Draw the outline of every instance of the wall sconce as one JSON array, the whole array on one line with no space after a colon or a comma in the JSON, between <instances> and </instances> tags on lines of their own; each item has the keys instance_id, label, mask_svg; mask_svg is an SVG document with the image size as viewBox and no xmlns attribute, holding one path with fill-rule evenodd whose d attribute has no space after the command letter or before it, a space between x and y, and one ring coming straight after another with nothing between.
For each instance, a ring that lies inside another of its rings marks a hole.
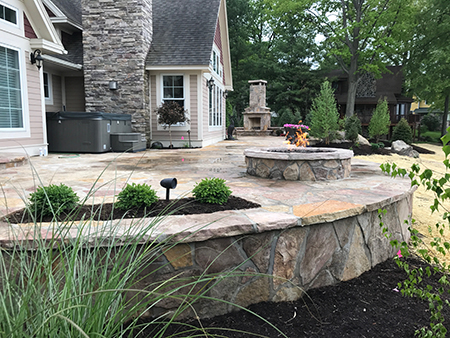
<instances>
[{"instance_id":1,"label":"wall sconce","mask_svg":"<svg viewBox=\"0 0 450 338\"><path fill-rule=\"evenodd\" d=\"M207 80L206 83L207 87L211 90L214 85L214 80L211 76L210 80Z\"/></svg>"},{"instance_id":2,"label":"wall sconce","mask_svg":"<svg viewBox=\"0 0 450 338\"><path fill-rule=\"evenodd\" d=\"M223 93L223 97L226 99L228 95L228 90L225 90Z\"/></svg>"},{"instance_id":3,"label":"wall sconce","mask_svg":"<svg viewBox=\"0 0 450 338\"><path fill-rule=\"evenodd\" d=\"M110 81L109 84L109 89L112 90L116 90L118 89L118 85L117 81Z\"/></svg>"},{"instance_id":4,"label":"wall sconce","mask_svg":"<svg viewBox=\"0 0 450 338\"><path fill-rule=\"evenodd\" d=\"M164 188L166 188L166 199L168 202L170 195L170 189L175 189L177 185L177 179L175 178L166 178L160 181L160 185Z\"/></svg>"},{"instance_id":5,"label":"wall sconce","mask_svg":"<svg viewBox=\"0 0 450 338\"><path fill-rule=\"evenodd\" d=\"M41 50L37 49L32 53L30 53L30 58L31 64L36 64L37 68L39 69L42 67L43 59Z\"/></svg>"}]
</instances>

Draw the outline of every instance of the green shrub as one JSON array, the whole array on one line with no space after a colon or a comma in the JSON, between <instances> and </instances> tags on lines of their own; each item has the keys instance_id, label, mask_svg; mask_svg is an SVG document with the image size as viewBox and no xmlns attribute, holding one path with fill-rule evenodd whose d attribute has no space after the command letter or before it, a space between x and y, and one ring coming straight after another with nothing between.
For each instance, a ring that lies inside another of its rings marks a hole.
<instances>
[{"instance_id":1,"label":"green shrub","mask_svg":"<svg viewBox=\"0 0 450 338\"><path fill-rule=\"evenodd\" d=\"M299 122L294 120L296 120L296 118L295 117L289 109L285 109L280 111L280 116L278 119L278 126L282 127L286 124L296 124Z\"/></svg>"},{"instance_id":2,"label":"green shrub","mask_svg":"<svg viewBox=\"0 0 450 338\"><path fill-rule=\"evenodd\" d=\"M412 142L412 131L406 119L402 118L397 124L394 128L393 131L392 139L393 141L397 140L401 140L408 144Z\"/></svg>"},{"instance_id":3,"label":"green shrub","mask_svg":"<svg viewBox=\"0 0 450 338\"><path fill-rule=\"evenodd\" d=\"M339 127L338 123L339 115L333 91L330 82L326 81L322 84L319 96L314 99L310 114L310 135L319 138L324 139L326 144L328 144Z\"/></svg>"},{"instance_id":4,"label":"green shrub","mask_svg":"<svg viewBox=\"0 0 450 338\"><path fill-rule=\"evenodd\" d=\"M227 202L229 197L232 192L226 185L224 179L216 178L204 178L201 182L196 184L193 190L193 194L196 200L200 201L202 203L219 204L223 204Z\"/></svg>"},{"instance_id":5,"label":"green shrub","mask_svg":"<svg viewBox=\"0 0 450 338\"><path fill-rule=\"evenodd\" d=\"M385 97L384 101L380 99L372 116L368 128L370 138L374 138L378 144L380 137L389 133L389 127L391 122L389 113L388 104Z\"/></svg>"},{"instance_id":6,"label":"green shrub","mask_svg":"<svg viewBox=\"0 0 450 338\"><path fill-rule=\"evenodd\" d=\"M359 134L363 133L362 132L361 122L357 115L356 114L352 116L345 119L345 138L354 142L357 140Z\"/></svg>"},{"instance_id":7,"label":"green shrub","mask_svg":"<svg viewBox=\"0 0 450 338\"><path fill-rule=\"evenodd\" d=\"M133 183L130 185L129 183L118 195L118 200L115 205L118 208L122 210L128 210L136 208L148 207L158 201L158 198L156 194L156 191L146 184L137 184Z\"/></svg>"},{"instance_id":8,"label":"green shrub","mask_svg":"<svg viewBox=\"0 0 450 338\"><path fill-rule=\"evenodd\" d=\"M77 205L79 198L72 188L62 184L58 185L50 185L46 187L38 187L36 192L30 194L29 202L30 200L29 208L32 213L41 216L59 215L64 211L72 209Z\"/></svg>"},{"instance_id":9,"label":"green shrub","mask_svg":"<svg viewBox=\"0 0 450 338\"><path fill-rule=\"evenodd\" d=\"M441 123L441 117L433 113L429 113L422 118L420 124L424 126L429 130L427 131L439 131Z\"/></svg>"}]
</instances>

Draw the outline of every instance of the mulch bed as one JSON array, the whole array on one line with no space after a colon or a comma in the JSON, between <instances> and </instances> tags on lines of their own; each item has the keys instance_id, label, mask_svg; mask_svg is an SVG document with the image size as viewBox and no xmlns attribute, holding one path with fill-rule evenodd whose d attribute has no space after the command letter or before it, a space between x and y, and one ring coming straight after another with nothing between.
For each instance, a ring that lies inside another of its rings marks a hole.
<instances>
[{"instance_id":1,"label":"mulch bed","mask_svg":"<svg viewBox=\"0 0 450 338\"><path fill-rule=\"evenodd\" d=\"M72 210L70 215L65 214L61 214L58 220L63 221L69 219L73 221L92 218L96 220L106 220L126 218L133 218L154 217L162 214L181 215L198 214L211 213L220 211L256 208L262 206L242 198L231 195L226 203L222 205L214 204L201 203L192 198L184 198L176 200L160 200L153 204L150 209L143 209L129 210L125 212L119 209L114 207L113 203L106 203L91 205L82 205ZM8 221L12 223L24 223L33 222L33 220L25 209L22 209L9 214L4 217L3 221ZM47 222L51 222L55 218L51 216L40 217L38 221Z\"/></svg>"},{"instance_id":2,"label":"mulch bed","mask_svg":"<svg viewBox=\"0 0 450 338\"><path fill-rule=\"evenodd\" d=\"M380 155L390 155L396 153L389 149L383 148L379 148L375 149L370 146L366 145L362 145L356 146L350 142L344 142L340 143L329 143L331 144L319 143L313 145L313 147L332 148L350 149L353 150L354 156L365 156L377 154ZM434 154L434 152L416 145L412 145L414 150L415 150L420 154Z\"/></svg>"},{"instance_id":3,"label":"mulch bed","mask_svg":"<svg viewBox=\"0 0 450 338\"><path fill-rule=\"evenodd\" d=\"M397 289L397 284L406 278L406 273L391 259L376 266L355 279L332 286L309 290L303 298L294 302L270 303L261 303L250 306L249 309L264 318L283 332L289 338L308 337L394 337L398 338L409 337L414 337L414 332L423 327L428 326L430 315L427 301L403 296ZM217 334L221 337L238 338L253 337L250 334L230 331L234 330L245 331L269 337L282 337L273 327L245 311L239 311L233 313L200 321L203 327L208 328L208 332ZM426 268L427 264L415 258L408 258L409 265ZM439 287L439 275L433 276L424 283ZM174 333L183 331L183 326L171 327L167 337ZM152 332L148 330L135 338L152 338ZM443 316L450 319L450 312L449 307L444 305ZM188 324L198 326L198 322L194 321ZM449 295L444 294L443 299L450 299ZM225 328L229 330L214 329L210 328Z\"/></svg>"}]
</instances>

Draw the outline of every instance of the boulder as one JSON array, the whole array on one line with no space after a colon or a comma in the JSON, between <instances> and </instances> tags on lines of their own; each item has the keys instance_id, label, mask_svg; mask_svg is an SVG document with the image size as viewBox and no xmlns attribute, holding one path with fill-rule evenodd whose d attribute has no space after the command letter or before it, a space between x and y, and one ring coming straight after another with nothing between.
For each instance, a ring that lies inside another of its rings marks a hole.
<instances>
[{"instance_id":1,"label":"boulder","mask_svg":"<svg viewBox=\"0 0 450 338\"><path fill-rule=\"evenodd\" d=\"M362 135L358 134L358 137L356 141L358 143L361 145L366 145L370 146L371 145L369 141L365 138Z\"/></svg>"},{"instance_id":2,"label":"boulder","mask_svg":"<svg viewBox=\"0 0 450 338\"><path fill-rule=\"evenodd\" d=\"M392 141L391 150L394 152L399 154L400 155L412 157L417 158L419 157L419 153L413 149L414 148L410 145L401 140L397 140L393 142Z\"/></svg>"}]
</instances>

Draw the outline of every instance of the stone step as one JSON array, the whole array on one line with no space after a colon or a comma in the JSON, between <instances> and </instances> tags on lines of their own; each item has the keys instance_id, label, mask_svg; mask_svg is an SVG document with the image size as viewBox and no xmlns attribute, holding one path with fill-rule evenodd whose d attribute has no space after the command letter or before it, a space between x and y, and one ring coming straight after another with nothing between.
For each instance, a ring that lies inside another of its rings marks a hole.
<instances>
[{"instance_id":1,"label":"stone step","mask_svg":"<svg viewBox=\"0 0 450 338\"><path fill-rule=\"evenodd\" d=\"M22 154L4 153L0 153L0 170L3 169L14 167L22 166L28 163L28 161L27 157Z\"/></svg>"}]
</instances>

